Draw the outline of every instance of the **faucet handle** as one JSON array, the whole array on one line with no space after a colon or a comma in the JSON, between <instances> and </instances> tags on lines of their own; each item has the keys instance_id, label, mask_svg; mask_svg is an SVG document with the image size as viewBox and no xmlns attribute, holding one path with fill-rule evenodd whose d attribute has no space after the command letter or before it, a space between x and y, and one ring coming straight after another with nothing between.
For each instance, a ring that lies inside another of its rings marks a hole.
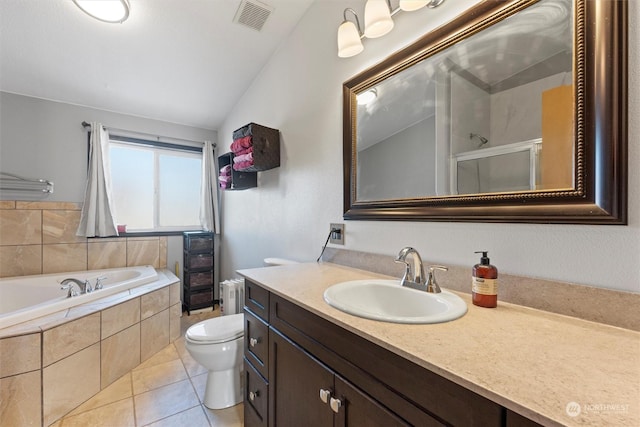
<instances>
[{"instance_id":1,"label":"faucet handle","mask_svg":"<svg viewBox=\"0 0 640 427\"><path fill-rule=\"evenodd\" d=\"M79 293L74 289L73 288L73 284L75 283L71 282L73 283L68 283L61 286L60 289L63 290L68 290L67 294L67 298L75 297L79 295Z\"/></svg>"},{"instance_id":2,"label":"faucet handle","mask_svg":"<svg viewBox=\"0 0 640 427\"><path fill-rule=\"evenodd\" d=\"M96 282L94 288L94 290L98 290L103 289L103 285L102 282L107 279L107 276L101 276L96 278Z\"/></svg>"},{"instance_id":3,"label":"faucet handle","mask_svg":"<svg viewBox=\"0 0 640 427\"><path fill-rule=\"evenodd\" d=\"M448 267L439 265L433 265L428 267L428 277L426 285L427 289L426 288L427 292L434 293L440 293L441 289L437 283L435 275L435 270L448 271Z\"/></svg>"}]
</instances>

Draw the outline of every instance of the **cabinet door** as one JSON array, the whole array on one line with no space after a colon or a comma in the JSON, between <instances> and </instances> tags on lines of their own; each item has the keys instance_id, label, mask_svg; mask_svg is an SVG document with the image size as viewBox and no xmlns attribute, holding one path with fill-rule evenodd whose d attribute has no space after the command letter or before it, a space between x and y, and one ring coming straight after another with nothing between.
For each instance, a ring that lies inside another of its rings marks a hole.
<instances>
[{"instance_id":1,"label":"cabinet door","mask_svg":"<svg viewBox=\"0 0 640 427\"><path fill-rule=\"evenodd\" d=\"M270 328L269 333L270 356L269 367L269 425L273 427L332 427L334 421L333 412L328 403L324 403L320 397L320 390L326 390L333 395L334 374L293 343Z\"/></svg>"},{"instance_id":2,"label":"cabinet door","mask_svg":"<svg viewBox=\"0 0 640 427\"><path fill-rule=\"evenodd\" d=\"M410 425L368 396L364 394L336 374L335 381L335 397L340 399L340 407L336 414L336 427L357 427L361 426L372 427L408 427Z\"/></svg>"}]
</instances>

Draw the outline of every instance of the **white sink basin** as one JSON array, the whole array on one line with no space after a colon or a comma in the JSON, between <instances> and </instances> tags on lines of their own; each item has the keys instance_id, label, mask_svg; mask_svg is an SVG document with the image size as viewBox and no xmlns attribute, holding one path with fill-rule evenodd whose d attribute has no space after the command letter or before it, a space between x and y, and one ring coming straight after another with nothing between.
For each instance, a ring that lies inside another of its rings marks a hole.
<instances>
[{"instance_id":1,"label":"white sink basin","mask_svg":"<svg viewBox=\"0 0 640 427\"><path fill-rule=\"evenodd\" d=\"M456 295L445 290L436 294L400 286L400 280L358 280L339 283L328 288L324 293L324 299L330 305L344 312L360 317L394 323L401 323L422 324L447 322L463 316L467 311L467 307L464 301Z\"/></svg>"}]
</instances>

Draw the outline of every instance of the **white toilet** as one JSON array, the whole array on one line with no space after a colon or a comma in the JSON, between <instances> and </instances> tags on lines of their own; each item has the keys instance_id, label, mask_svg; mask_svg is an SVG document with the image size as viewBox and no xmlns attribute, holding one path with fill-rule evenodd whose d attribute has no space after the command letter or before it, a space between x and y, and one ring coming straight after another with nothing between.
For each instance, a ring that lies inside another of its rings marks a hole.
<instances>
[{"instance_id":1,"label":"white toilet","mask_svg":"<svg viewBox=\"0 0 640 427\"><path fill-rule=\"evenodd\" d=\"M298 262L291 260L280 258L266 258L263 260L264 266L277 266L294 264L298 264Z\"/></svg>"},{"instance_id":2,"label":"white toilet","mask_svg":"<svg viewBox=\"0 0 640 427\"><path fill-rule=\"evenodd\" d=\"M208 369L208 374L204 399L205 406L211 409L221 409L233 406L243 401L243 381L244 321L244 314L240 313L212 318L192 325L185 333L186 348L195 360ZM297 262L279 258L265 258L264 262L265 266L294 264Z\"/></svg>"},{"instance_id":3,"label":"white toilet","mask_svg":"<svg viewBox=\"0 0 640 427\"><path fill-rule=\"evenodd\" d=\"M230 407L240 403L243 399L242 374L244 334L244 315L241 313L208 319L191 326L185 333L186 348L195 360L208 369L208 373L204 399L204 405L211 409L221 409Z\"/></svg>"}]
</instances>

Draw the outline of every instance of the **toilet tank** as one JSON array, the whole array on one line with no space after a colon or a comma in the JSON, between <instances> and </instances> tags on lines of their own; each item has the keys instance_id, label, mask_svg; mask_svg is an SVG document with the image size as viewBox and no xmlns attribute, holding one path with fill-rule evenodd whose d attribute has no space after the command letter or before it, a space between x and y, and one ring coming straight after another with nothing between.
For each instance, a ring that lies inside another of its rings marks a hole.
<instances>
[{"instance_id":1,"label":"toilet tank","mask_svg":"<svg viewBox=\"0 0 640 427\"><path fill-rule=\"evenodd\" d=\"M298 262L291 260L280 258L266 258L262 261L264 262L264 266L277 266L293 264L298 264Z\"/></svg>"}]
</instances>

